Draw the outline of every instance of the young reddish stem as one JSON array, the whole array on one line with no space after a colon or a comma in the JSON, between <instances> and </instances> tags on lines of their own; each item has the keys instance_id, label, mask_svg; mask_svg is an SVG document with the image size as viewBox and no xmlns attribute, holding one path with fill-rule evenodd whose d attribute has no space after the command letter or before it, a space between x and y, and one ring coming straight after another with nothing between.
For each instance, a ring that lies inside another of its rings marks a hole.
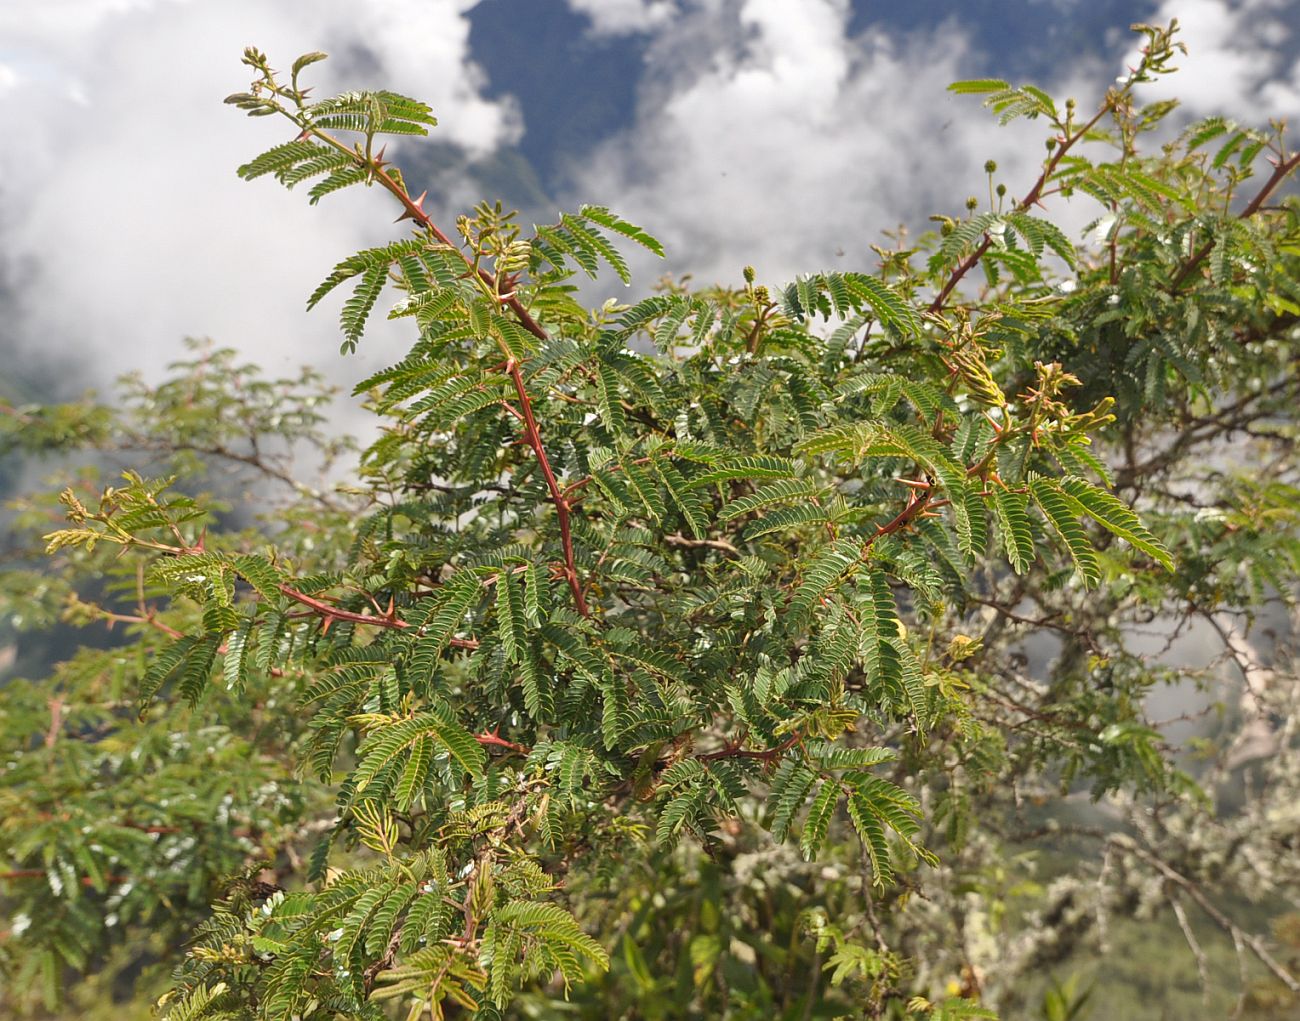
<instances>
[{"instance_id":1,"label":"young reddish stem","mask_svg":"<svg viewBox=\"0 0 1300 1021\"><path fill-rule=\"evenodd\" d=\"M405 188L375 161L370 160L368 166L375 179L401 203L405 211L405 215L426 229L440 242L458 251L450 239L423 210L421 202L412 198ZM503 304L510 308L522 326L540 340L549 339L546 332L516 297L504 298ZM495 287L497 281L486 269L479 267L476 272L478 277L490 287ZM466 258L466 265L473 269L472 263Z\"/></svg>"},{"instance_id":2,"label":"young reddish stem","mask_svg":"<svg viewBox=\"0 0 1300 1021\"><path fill-rule=\"evenodd\" d=\"M507 369L515 388L523 418L525 440L533 450L541 468L558 517L564 560L564 575L573 595L576 608L584 618L590 615L576 567L571 531L570 514L571 507L555 476L543 445L533 412L531 399L526 389L519 363L511 358L507 363Z\"/></svg>"},{"instance_id":3,"label":"young reddish stem","mask_svg":"<svg viewBox=\"0 0 1300 1021\"><path fill-rule=\"evenodd\" d=\"M156 619L151 612L138 615L122 614L97 608L95 614L96 618L107 623L110 629L114 623L135 623L147 625L173 638L184 638L184 633Z\"/></svg>"},{"instance_id":4,"label":"young reddish stem","mask_svg":"<svg viewBox=\"0 0 1300 1021\"><path fill-rule=\"evenodd\" d=\"M588 486L593 480L591 476L587 476L570 484L562 491L566 499L572 494ZM649 456L637 458L629 463L637 465L648 464L654 459ZM611 465L608 469L611 473L624 470L623 463Z\"/></svg>"},{"instance_id":5,"label":"young reddish stem","mask_svg":"<svg viewBox=\"0 0 1300 1021\"><path fill-rule=\"evenodd\" d=\"M537 457L546 479L559 520L564 557L565 575L579 613L585 617L590 615L576 569L570 525L570 507L556 480L544 448L532 411L531 400L524 386L518 363L513 359L508 359L506 365L516 389L525 428L525 438ZM421 199L413 199L403 185L386 171L378 160L368 159L366 163L374 178L402 204L405 214L428 231L437 240L455 250L459 250L423 209ZM499 300L511 310L523 328L542 341L550 336L513 294ZM495 290L497 281L486 269L476 266L461 253L461 257L482 282ZM313 132L331 144L349 151L340 142L321 132ZM364 623L379 623L377 619L365 619Z\"/></svg>"},{"instance_id":6,"label":"young reddish stem","mask_svg":"<svg viewBox=\"0 0 1300 1021\"><path fill-rule=\"evenodd\" d=\"M61 698L56 697L49 700L48 705L51 716L51 721L44 740L44 745L47 749L55 747L62 724L65 704Z\"/></svg>"},{"instance_id":7,"label":"young reddish stem","mask_svg":"<svg viewBox=\"0 0 1300 1021\"><path fill-rule=\"evenodd\" d=\"M778 757L796 744L802 739L802 735L795 733L780 744L770 749L754 750L749 750L736 746L728 746L718 751L697 755L696 760L705 762L730 758L747 758L765 761L770 761Z\"/></svg>"},{"instance_id":8,"label":"young reddish stem","mask_svg":"<svg viewBox=\"0 0 1300 1021\"><path fill-rule=\"evenodd\" d=\"M928 489L916 492L904 509L893 519L887 523L878 527L875 533L869 537L864 545L863 552L864 556L877 539L885 535L891 534L907 526L911 521L925 512L932 503L931 499L933 490Z\"/></svg>"},{"instance_id":9,"label":"young reddish stem","mask_svg":"<svg viewBox=\"0 0 1300 1021\"><path fill-rule=\"evenodd\" d=\"M1112 107L1113 99L1108 98L1092 119L1076 132L1062 140L1061 144L1057 146L1042 172L1030 190L1015 207L1018 212L1026 210L1036 203L1041 196L1044 188L1064 156L1087 132L1091 130ZM980 259L992 244L987 234L976 250L956 267L943 288L929 306L929 313L937 314L943 307L949 295L965 275L978 264Z\"/></svg>"},{"instance_id":10,"label":"young reddish stem","mask_svg":"<svg viewBox=\"0 0 1300 1021\"><path fill-rule=\"evenodd\" d=\"M293 600L313 610L317 615L333 620L338 620L387 628L402 629L412 627L410 623L395 616L377 616L358 613L341 609L319 600L297 590L285 583L278 585L279 591ZM478 641L474 639L451 638L449 644L457 648L474 649L478 648Z\"/></svg>"},{"instance_id":11,"label":"young reddish stem","mask_svg":"<svg viewBox=\"0 0 1300 1021\"><path fill-rule=\"evenodd\" d=\"M1300 166L1300 152L1287 159L1280 159L1274 165L1274 171L1259 191L1238 216L1245 220L1259 210L1269 195L1293 172ZM1191 257L1175 276L1169 286L1170 292L1177 292L1213 249L1213 242L1206 242Z\"/></svg>"},{"instance_id":12,"label":"young reddish stem","mask_svg":"<svg viewBox=\"0 0 1300 1021\"><path fill-rule=\"evenodd\" d=\"M530 749L523 745L502 738L497 731L483 732L474 735L475 741L484 746L500 747L524 756L530 754Z\"/></svg>"}]
</instances>

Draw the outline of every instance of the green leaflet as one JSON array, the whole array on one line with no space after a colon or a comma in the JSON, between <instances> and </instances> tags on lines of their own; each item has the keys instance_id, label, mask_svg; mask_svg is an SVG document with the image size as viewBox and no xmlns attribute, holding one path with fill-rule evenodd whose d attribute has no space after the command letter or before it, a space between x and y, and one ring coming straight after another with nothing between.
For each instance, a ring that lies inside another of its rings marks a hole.
<instances>
[{"instance_id":1,"label":"green leaflet","mask_svg":"<svg viewBox=\"0 0 1300 1021\"><path fill-rule=\"evenodd\" d=\"M489 988L493 1002L502 1007L509 1001L513 986L558 971L563 978L566 986L583 978L584 965L587 961L603 970L609 968L609 957L604 948L582 930L571 914L557 905L538 902L515 901L499 906L491 915L479 956L489 971Z\"/></svg>"},{"instance_id":2,"label":"green leaflet","mask_svg":"<svg viewBox=\"0 0 1300 1021\"><path fill-rule=\"evenodd\" d=\"M702 540L708 533L708 521L702 499L688 484L676 467L665 459L656 458L650 461L649 466L652 472L657 475L669 497L669 501L677 512L693 537Z\"/></svg>"},{"instance_id":3,"label":"green leaflet","mask_svg":"<svg viewBox=\"0 0 1300 1021\"><path fill-rule=\"evenodd\" d=\"M864 770L883 763L894 761L898 754L890 748L875 748L849 747L828 742L805 742L804 747L809 756L817 761L822 768Z\"/></svg>"},{"instance_id":4,"label":"green leaflet","mask_svg":"<svg viewBox=\"0 0 1300 1021\"><path fill-rule=\"evenodd\" d=\"M805 818L800 836L799 845L805 859L812 860L817 856L825 840L835 807L842 793L837 782L832 780L823 782Z\"/></svg>"},{"instance_id":5,"label":"green leaflet","mask_svg":"<svg viewBox=\"0 0 1300 1021\"><path fill-rule=\"evenodd\" d=\"M177 687L178 692L185 697L192 707L196 705L206 692L218 650L222 642L223 634L219 632L207 634L188 651L180 668Z\"/></svg>"},{"instance_id":6,"label":"green leaflet","mask_svg":"<svg viewBox=\"0 0 1300 1021\"><path fill-rule=\"evenodd\" d=\"M549 614L549 590L542 569L536 561L532 561L525 567L524 578L524 610L527 623L533 627L539 627Z\"/></svg>"},{"instance_id":7,"label":"green leaflet","mask_svg":"<svg viewBox=\"0 0 1300 1021\"><path fill-rule=\"evenodd\" d=\"M784 760L772 780L768 797L770 813L769 828L775 840L784 840L797 814L802 808L812 787L818 778L817 773L796 758L791 757Z\"/></svg>"},{"instance_id":8,"label":"green leaflet","mask_svg":"<svg viewBox=\"0 0 1300 1021\"><path fill-rule=\"evenodd\" d=\"M1150 556L1168 570L1174 570L1173 558L1168 550L1144 525L1132 509L1112 495L1084 480L1076 477L1067 477L1060 482L1061 490L1075 501L1082 511L1113 534Z\"/></svg>"},{"instance_id":9,"label":"green leaflet","mask_svg":"<svg viewBox=\"0 0 1300 1021\"><path fill-rule=\"evenodd\" d=\"M1029 483L1032 498L1065 546L1075 567L1077 574L1087 587L1097 584L1101 578L1101 570L1097 555L1078 521L1080 506L1077 501L1066 495L1054 481L1031 473Z\"/></svg>"},{"instance_id":10,"label":"green leaflet","mask_svg":"<svg viewBox=\"0 0 1300 1021\"><path fill-rule=\"evenodd\" d=\"M874 423L865 422L831 427L799 442L797 449L803 455L838 454L844 459L854 463L877 457L900 457L917 462L936 478L955 502L965 499L966 485L966 470L953 459L946 449L923 430L908 425L891 428Z\"/></svg>"},{"instance_id":11,"label":"green leaflet","mask_svg":"<svg viewBox=\"0 0 1300 1021\"><path fill-rule=\"evenodd\" d=\"M959 414L958 406L952 397L940 388L923 379L912 379L898 375L874 372L857 372L837 384L836 393L840 399L861 393L871 394L883 398L872 407L875 416L882 416L893 408L900 397L905 396L925 419L933 419L940 410L955 415Z\"/></svg>"},{"instance_id":12,"label":"green leaflet","mask_svg":"<svg viewBox=\"0 0 1300 1021\"><path fill-rule=\"evenodd\" d=\"M624 477L628 485L629 492L633 493L652 521L659 522L667 515L667 507L661 495L659 486L652 480L646 468L630 460L625 460L622 465Z\"/></svg>"},{"instance_id":13,"label":"green leaflet","mask_svg":"<svg viewBox=\"0 0 1300 1021\"><path fill-rule=\"evenodd\" d=\"M380 728L368 738L359 751L360 763L349 777L357 793L362 793L380 771L391 764L399 756L410 752L417 741L425 737L431 737L472 777L481 777L486 763L486 756L482 748L462 726L445 714L437 712L427 712Z\"/></svg>"},{"instance_id":14,"label":"green leaflet","mask_svg":"<svg viewBox=\"0 0 1300 1021\"><path fill-rule=\"evenodd\" d=\"M221 998L228 988L225 982L218 982L210 986L206 985L198 986L186 993L182 999L168 1010L165 1016L166 1021L198 1021L203 1018L211 1018L215 1016L208 1011L210 1006ZM219 1019L222 1015L214 1015Z\"/></svg>"},{"instance_id":15,"label":"green leaflet","mask_svg":"<svg viewBox=\"0 0 1300 1021\"><path fill-rule=\"evenodd\" d=\"M235 558L233 563L236 571L247 582L269 603L275 606L279 601L279 586L283 580L281 572L263 557L255 555L242 555Z\"/></svg>"},{"instance_id":16,"label":"green leaflet","mask_svg":"<svg viewBox=\"0 0 1300 1021\"><path fill-rule=\"evenodd\" d=\"M877 777L867 776L854 776L856 787L849 795L847 805L849 816L872 866L874 885L881 888L893 878L893 861L886 830L892 830L910 850L917 850L911 839L919 830L920 805L916 800L894 784Z\"/></svg>"},{"instance_id":17,"label":"green leaflet","mask_svg":"<svg viewBox=\"0 0 1300 1021\"><path fill-rule=\"evenodd\" d=\"M850 293L863 305L870 308L880 321L903 335L917 335L920 331L920 319L913 307L895 290L874 277L858 273L850 273L843 276L844 283Z\"/></svg>"},{"instance_id":18,"label":"green leaflet","mask_svg":"<svg viewBox=\"0 0 1300 1021\"><path fill-rule=\"evenodd\" d=\"M226 689L242 693L246 685L249 668L250 639L257 618L250 614L243 618L237 630L230 634L226 642L226 650L223 656L222 667Z\"/></svg>"},{"instance_id":19,"label":"green leaflet","mask_svg":"<svg viewBox=\"0 0 1300 1021\"><path fill-rule=\"evenodd\" d=\"M634 241L662 258L665 254L660 242L644 230L622 219L602 206L583 205L580 209L581 215L587 219Z\"/></svg>"},{"instance_id":20,"label":"green leaflet","mask_svg":"<svg viewBox=\"0 0 1300 1021\"><path fill-rule=\"evenodd\" d=\"M972 558L983 556L987 541L987 519L984 501L977 488L979 479L972 482L963 482L959 489L952 488L951 483L944 488L952 502L959 545L963 553Z\"/></svg>"},{"instance_id":21,"label":"green leaflet","mask_svg":"<svg viewBox=\"0 0 1300 1021\"><path fill-rule=\"evenodd\" d=\"M182 636L155 654L153 659L141 682L139 698L139 715L143 718L155 696L165 683L193 652L200 639L188 636Z\"/></svg>"},{"instance_id":22,"label":"green leaflet","mask_svg":"<svg viewBox=\"0 0 1300 1021\"><path fill-rule=\"evenodd\" d=\"M820 549L802 570L800 582L790 601L788 612L790 617L798 619L810 612L815 604L836 585L862 563L862 548L860 543L847 539L840 539Z\"/></svg>"},{"instance_id":23,"label":"green leaflet","mask_svg":"<svg viewBox=\"0 0 1300 1021\"><path fill-rule=\"evenodd\" d=\"M748 541L776 532L807 525L821 525L830 521L826 511L816 505L806 504L797 506L777 509L750 523L745 527L744 536Z\"/></svg>"},{"instance_id":24,"label":"green leaflet","mask_svg":"<svg viewBox=\"0 0 1300 1021\"><path fill-rule=\"evenodd\" d=\"M427 782L435 745L434 739L428 735L421 735L415 741L394 791L394 801L399 810L408 811L423 792Z\"/></svg>"},{"instance_id":25,"label":"green leaflet","mask_svg":"<svg viewBox=\"0 0 1300 1021\"><path fill-rule=\"evenodd\" d=\"M884 571L872 568L860 581L855 602L863 668L868 682L868 693L882 700L898 716L912 716L919 731L923 733L928 723L925 693L919 667L902 633L896 605Z\"/></svg>"},{"instance_id":26,"label":"green leaflet","mask_svg":"<svg viewBox=\"0 0 1300 1021\"><path fill-rule=\"evenodd\" d=\"M991 488L990 500L996 513L1001 540L1008 559L1017 574L1025 574L1030 570L1037 556L1032 530L1027 511L1029 497L994 484Z\"/></svg>"},{"instance_id":27,"label":"green leaflet","mask_svg":"<svg viewBox=\"0 0 1300 1021\"><path fill-rule=\"evenodd\" d=\"M434 671L437 661L448 646L455 633L463 624L465 616L478 601L480 590L478 579L469 571L461 571L451 577L438 591L431 610L418 630L409 668L418 675L427 676Z\"/></svg>"},{"instance_id":28,"label":"green leaflet","mask_svg":"<svg viewBox=\"0 0 1300 1021\"><path fill-rule=\"evenodd\" d=\"M497 577L496 587L497 593L496 603L497 631L508 662L515 662L519 659L529 640L526 625L522 593L511 572L503 570Z\"/></svg>"},{"instance_id":29,"label":"green leaflet","mask_svg":"<svg viewBox=\"0 0 1300 1021\"><path fill-rule=\"evenodd\" d=\"M333 151L322 145L308 140L296 140L273 147L237 169L237 174L246 181L268 174L284 175L297 165L318 159L323 155L330 155ZM344 162L350 162L344 157Z\"/></svg>"},{"instance_id":30,"label":"green leaflet","mask_svg":"<svg viewBox=\"0 0 1300 1021\"><path fill-rule=\"evenodd\" d=\"M595 388L597 403L605 427L613 434L622 433L626 427L626 417L622 408L619 381L615 372L601 361L595 364Z\"/></svg>"},{"instance_id":31,"label":"green leaflet","mask_svg":"<svg viewBox=\"0 0 1300 1021\"><path fill-rule=\"evenodd\" d=\"M982 94L992 92L1000 92L1010 88L1009 83L1000 79L972 79L953 82L947 86L948 91L958 94Z\"/></svg>"},{"instance_id":32,"label":"green leaflet","mask_svg":"<svg viewBox=\"0 0 1300 1021\"><path fill-rule=\"evenodd\" d=\"M719 521L732 521L746 514L754 513L790 502L799 502L806 501L818 495L820 490L816 484L808 480L798 479L785 479L763 486L751 494L740 496L724 505L719 514Z\"/></svg>"},{"instance_id":33,"label":"green leaflet","mask_svg":"<svg viewBox=\"0 0 1300 1021\"><path fill-rule=\"evenodd\" d=\"M751 480L793 477L799 473L799 464L788 459L769 456L756 455L736 458L712 464L707 470L691 476L687 484L689 488L693 489L720 482L732 480Z\"/></svg>"}]
</instances>

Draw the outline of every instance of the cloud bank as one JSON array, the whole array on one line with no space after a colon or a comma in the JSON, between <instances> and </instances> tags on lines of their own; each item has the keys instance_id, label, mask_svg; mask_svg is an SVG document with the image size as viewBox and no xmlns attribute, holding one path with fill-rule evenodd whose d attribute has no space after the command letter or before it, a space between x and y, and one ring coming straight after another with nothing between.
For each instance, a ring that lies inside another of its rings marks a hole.
<instances>
[{"instance_id":1,"label":"cloud bank","mask_svg":"<svg viewBox=\"0 0 1300 1021\"><path fill-rule=\"evenodd\" d=\"M387 196L363 191L331 197L324 212L266 180L245 185L233 175L236 164L286 137L281 124L242 117L219 100L248 81L238 55L253 42L284 66L299 52L320 48L336 58L310 71L320 90L382 85L428 99L442 121L435 135L480 156L518 141L524 125L512 100L493 97L469 47L468 0L224 0L45 0L0 7L0 225L0 278L11 290L0 340L67 362L70 376L101 380L126 367L152 369L179 353L184 335L209 335L282 372L308 361L348 380L404 351L406 332L378 321L356 360L340 361L330 312L304 316L302 300L340 257L395 235ZM733 284L750 262L768 283L782 283L799 271L873 266L870 245L901 221L921 226L930 212L959 213L967 194L986 194L982 163L994 157L1012 195L1023 193L1037 172L1045 126L1029 122L1001 130L972 98L948 95L946 84L985 69L959 19L900 33L856 28L849 0L566 0L597 38L636 35L639 106L632 123L568 166L562 205L605 203L664 237L671 259L637 265L640 289L665 270ZM1193 114L1224 113L1251 122L1300 109L1300 82L1289 0L1168 0L1152 20L1179 17L1191 54L1167 86ZM1089 107L1124 65L1119 48L1102 63L1073 53L1061 65L1070 78L1040 83ZM1080 226L1090 213L1054 205L1049 215ZM465 189L444 181L443 192L463 197Z\"/></svg>"},{"instance_id":2,"label":"cloud bank","mask_svg":"<svg viewBox=\"0 0 1300 1021\"><path fill-rule=\"evenodd\" d=\"M233 173L239 163L287 137L284 122L247 118L221 103L222 96L245 88L251 74L238 62L244 46L255 43L281 68L307 49L324 49L335 58L310 70L319 91L374 85L405 91L430 101L441 120L438 136L480 154L516 140L522 128L513 103L483 98L483 77L468 54L467 0L378 0L361 4L340 0L228 0L216 5L175 0L46 0L0 7L0 130L13 142L0 151L0 221L4 228L4 271L10 287L9 332L22 350L63 354L72 374L99 381L120 370L142 368L149 375L181 351L181 337L207 335L248 352L273 372L312 362L348 379L402 351L400 331L379 330L362 349L361 363L339 364L337 334L329 312L303 315L304 299L335 263L361 246L391 237L391 206L379 192L347 193L323 201L334 208L319 210L270 181L242 182Z\"/></svg>"},{"instance_id":3,"label":"cloud bank","mask_svg":"<svg viewBox=\"0 0 1300 1021\"><path fill-rule=\"evenodd\" d=\"M967 194L986 195L982 164L993 157L1012 196L1024 192L1038 172L1045 126L1024 121L1002 129L972 98L947 94L948 82L987 73L988 56L972 52L969 32L955 19L899 35L871 29L854 34L849 0L682 0L670 10L652 0L619 0L619 18L593 24L593 32L639 29L652 33L636 122L570 167L573 199L606 203L661 235L669 248L670 268L708 281L735 283L744 264L753 262L768 281L784 282L802 270L868 266L875 261L867 246L900 223L923 224L932 212L960 213ZM1144 103L1178 95L1188 117L1221 113L1250 124L1300 111L1300 68L1294 36L1295 0L1169 0L1149 19L1158 24L1178 17L1189 55L1179 61L1184 70L1142 90ZM1061 99L1071 95L1087 111L1137 53L1116 49L1108 59L1070 53L1054 80L1037 82ZM1056 202L1047 214L1075 233L1097 214L1089 201ZM594 6L587 0L568 0L576 11ZM663 271L643 260L641 274Z\"/></svg>"},{"instance_id":4,"label":"cloud bank","mask_svg":"<svg viewBox=\"0 0 1300 1021\"><path fill-rule=\"evenodd\" d=\"M644 32L666 25L678 12L675 0L568 0L569 7L577 13L583 14L590 19L592 31L599 35L618 35L636 32Z\"/></svg>"},{"instance_id":5,"label":"cloud bank","mask_svg":"<svg viewBox=\"0 0 1300 1021\"><path fill-rule=\"evenodd\" d=\"M785 281L798 271L864 266L874 259L867 246L901 221L916 222L932 211L958 212L971 188L983 189L982 164L996 157L1013 191L1029 180L1040 151L1041 125L999 130L974 102L944 92L969 61L965 35L952 25L898 39L877 31L850 35L850 5L844 0L807 0L795 8L781 0L701 0L655 31L637 121L574 171L574 194L611 205L665 238L674 269L688 269L706 280L737 281L742 265L753 262L765 279Z\"/></svg>"}]
</instances>

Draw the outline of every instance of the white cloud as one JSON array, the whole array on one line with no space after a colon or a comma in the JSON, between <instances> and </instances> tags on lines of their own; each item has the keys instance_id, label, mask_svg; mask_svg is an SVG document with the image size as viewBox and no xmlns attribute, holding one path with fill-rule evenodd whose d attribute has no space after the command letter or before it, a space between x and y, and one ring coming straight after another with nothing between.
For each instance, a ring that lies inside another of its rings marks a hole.
<instances>
[{"instance_id":1,"label":"white cloud","mask_svg":"<svg viewBox=\"0 0 1300 1021\"><path fill-rule=\"evenodd\" d=\"M331 313L302 314L302 301L338 258L393 235L391 207L377 192L345 193L318 210L266 180L247 185L234 177L235 165L286 135L268 119L245 119L219 99L248 81L238 57L253 42L284 67L295 54L320 47L336 58L309 71L322 91L361 85L387 86L429 99L442 121L434 135L483 152L520 136L520 118L512 103L485 99L483 75L469 56L468 0L224 0L46 0L0 7L0 127L8 141L0 151L0 267L22 293L5 318L30 348L69 353L72 364L101 378L120 368L160 364L178 353L183 335L212 335L280 371L309 360L347 379L402 350L409 333L381 329L363 345L359 362L340 363ZM969 72L966 38L957 22L901 38L876 31L850 36L848 0L567 0L592 17L594 32L650 32L646 66L628 70L642 80L636 121L569 170L574 184L564 204L604 202L665 238L673 271L734 283L744 263L754 263L768 283L818 268L870 268L880 231L939 210L957 214L967 193L985 194L981 164L996 157L1012 194L1022 193L1038 170L1043 124L998 129L974 99L946 94L946 83ZM1253 121L1298 105L1300 68L1283 75L1267 47L1287 30L1284 0L1177 0L1157 17L1180 16L1192 55L1168 86L1200 113L1219 109ZM1072 90L1083 110L1114 74L1075 66ZM1054 204L1048 214L1080 225L1089 217ZM666 267L640 265L641 287Z\"/></svg>"},{"instance_id":2,"label":"white cloud","mask_svg":"<svg viewBox=\"0 0 1300 1021\"><path fill-rule=\"evenodd\" d=\"M4 229L4 270L18 293L6 315L27 348L58 352L95 380L137 366L150 373L180 353L183 335L204 335L240 348L275 372L312 362L344 380L399 353L410 331L380 331L362 346L361 362L341 363L331 312L303 313L305 298L335 262L363 246L395 236L394 208L378 190L331 196L318 209L269 181L241 182L233 171L239 163L287 137L287 125L270 118L248 119L220 99L247 86L251 72L238 61L245 45L256 44L283 68L299 53L322 48L336 57L306 72L324 95L334 89L375 85L406 91L432 103L441 123L434 135L480 152L516 138L522 128L512 104L483 98L483 76L469 58L467 11L473 0L386 0L361 4L340 0L227 0L220 4L151 0L46 0L42 4L0 5L1 60L11 64L14 48L21 52L21 81L0 94L0 129L9 141L0 153L0 222Z\"/></svg>"},{"instance_id":3,"label":"white cloud","mask_svg":"<svg viewBox=\"0 0 1300 1021\"><path fill-rule=\"evenodd\" d=\"M567 0L569 7L576 12L585 15L590 19L592 32L598 35L604 34L615 35L649 31L665 24L677 14L678 10L675 0Z\"/></svg>"},{"instance_id":4,"label":"white cloud","mask_svg":"<svg viewBox=\"0 0 1300 1021\"><path fill-rule=\"evenodd\" d=\"M934 34L899 40L874 31L854 38L848 34L849 6L845 0L809 0L796 6L779 0L698 0L691 11L658 32L649 52L648 77L636 123L575 170L575 196L610 205L664 237L674 270L690 269L705 280L738 281L742 265L753 262L764 279L782 283L798 271L874 265L868 243L880 241L880 232L933 211L960 212L966 194L983 188L982 163L995 156L1014 193L1029 185L1041 150L1042 124L999 130L976 102L945 93L946 84L960 76L966 43L952 25Z\"/></svg>"}]
</instances>

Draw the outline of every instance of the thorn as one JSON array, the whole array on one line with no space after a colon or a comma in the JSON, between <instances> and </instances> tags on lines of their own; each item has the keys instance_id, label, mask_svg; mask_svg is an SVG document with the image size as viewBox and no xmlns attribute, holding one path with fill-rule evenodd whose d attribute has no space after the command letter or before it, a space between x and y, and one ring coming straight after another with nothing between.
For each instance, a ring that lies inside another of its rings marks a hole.
<instances>
[{"instance_id":1,"label":"thorn","mask_svg":"<svg viewBox=\"0 0 1300 1021\"><path fill-rule=\"evenodd\" d=\"M931 484L927 482L896 477L894 480L902 484L921 490L930 490Z\"/></svg>"},{"instance_id":2,"label":"thorn","mask_svg":"<svg viewBox=\"0 0 1300 1021\"><path fill-rule=\"evenodd\" d=\"M422 204L427 194L427 188L418 198L409 201L409 207L393 222L397 223L407 219L416 219L417 211L420 216L424 215Z\"/></svg>"},{"instance_id":3,"label":"thorn","mask_svg":"<svg viewBox=\"0 0 1300 1021\"><path fill-rule=\"evenodd\" d=\"M322 637L326 635L332 623L334 618L328 616L324 616L321 631Z\"/></svg>"},{"instance_id":4,"label":"thorn","mask_svg":"<svg viewBox=\"0 0 1300 1021\"><path fill-rule=\"evenodd\" d=\"M304 129L296 139L298 141L303 141L307 140L311 137L311 133L309 129Z\"/></svg>"}]
</instances>

